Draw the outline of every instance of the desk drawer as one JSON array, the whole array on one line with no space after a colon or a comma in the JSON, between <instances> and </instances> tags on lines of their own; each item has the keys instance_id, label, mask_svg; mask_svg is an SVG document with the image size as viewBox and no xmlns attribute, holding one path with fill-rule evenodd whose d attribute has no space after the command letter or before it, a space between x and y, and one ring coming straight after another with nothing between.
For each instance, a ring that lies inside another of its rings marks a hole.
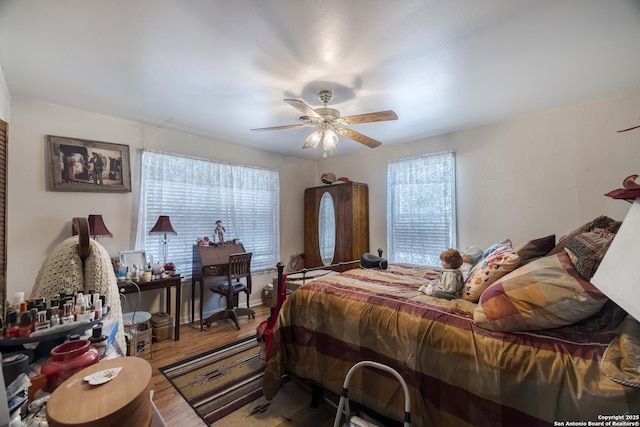
<instances>
[{"instance_id":1,"label":"desk drawer","mask_svg":"<svg viewBox=\"0 0 640 427\"><path fill-rule=\"evenodd\" d=\"M225 274L224 268L220 266L207 266L203 267L203 275L206 276L219 276Z\"/></svg>"}]
</instances>

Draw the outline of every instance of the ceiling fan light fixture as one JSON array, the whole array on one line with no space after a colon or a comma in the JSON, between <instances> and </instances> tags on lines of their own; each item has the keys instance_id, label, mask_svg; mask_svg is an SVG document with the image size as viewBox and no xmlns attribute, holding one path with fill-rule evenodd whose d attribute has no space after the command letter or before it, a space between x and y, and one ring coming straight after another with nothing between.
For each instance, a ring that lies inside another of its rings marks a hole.
<instances>
[{"instance_id":1,"label":"ceiling fan light fixture","mask_svg":"<svg viewBox=\"0 0 640 427\"><path fill-rule=\"evenodd\" d=\"M337 145L338 141L338 137L334 130L330 129L328 129L324 132L323 141L323 147L324 151L331 151L335 149Z\"/></svg>"},{"instance_id":2,"label":"ceiling fan light fixture","mask_svg":"<svg viewBox=\"0 0 640 427\"><path fill-rule=\"evenodd\" d=\"M321 131L317 130L312 133L305 139L305 143L304 148L316 148L321 140L323 139L323 135Z\"/></svg>"}]
</instances>

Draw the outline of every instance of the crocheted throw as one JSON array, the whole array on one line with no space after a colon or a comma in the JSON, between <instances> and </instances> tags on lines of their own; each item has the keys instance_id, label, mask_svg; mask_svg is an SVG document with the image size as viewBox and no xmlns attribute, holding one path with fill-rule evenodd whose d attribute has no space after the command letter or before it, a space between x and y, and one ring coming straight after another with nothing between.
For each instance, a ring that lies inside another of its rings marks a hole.
<instances>
[{"instance_id":1,"label":"crocheted throw","mask_svg":"<svg viewBox=\"0 0 640 427\"><path fill-rule=\"evenodd\" d=\"M116 337L117 344L122 351L126 350L120 296L110 257L106 249L93 239L89 239L89 255L85 261L84 266L78 252L79 236L73 236L65 240L55 247L42 264L31 293L31 297L43 297L47 299L51 299L61 292L72 293L76 291L82 291L86 293L90 290L105 296L106 303L110 308L109 319L118 319L118 331Z\"/></svg>"}]
</instances>

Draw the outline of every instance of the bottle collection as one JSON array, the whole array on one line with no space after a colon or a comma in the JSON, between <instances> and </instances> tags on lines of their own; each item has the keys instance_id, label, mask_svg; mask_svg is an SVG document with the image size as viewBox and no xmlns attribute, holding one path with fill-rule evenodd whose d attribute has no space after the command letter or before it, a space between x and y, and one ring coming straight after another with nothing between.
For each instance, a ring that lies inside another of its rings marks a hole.
<instances>
[{"instance_id":1,"label":"bottle collection","mask_svg":"<svg viewBox=\"0 0 640 427\"><path fill-rule=\"evenodd\" d=\"M61 329L62 327L67 328L70 323L80 322L87 323L98 319L107 314L108 310L104 295L100 295L92 290L86 295L82 292L69 293L62 291L52 299L47 301L43 298L32 298L28 301L15 302L7 311L4 326L0 318L0 330L5 339L10 338L27 338L36 331Z\"/></svg>"},{"instance_id":2,"label":"bottle collection","mask_svg":"<svg viewBox=\"0 0 640 427\"><path fill-rule=\"evenodd\" d=\"M123 267L119 262L114 260L114 269L119 280L132 280L136 282L145 282L162 278L163 268L158 264L152 264L150 263Z\"/></svg>"}]
</instances>

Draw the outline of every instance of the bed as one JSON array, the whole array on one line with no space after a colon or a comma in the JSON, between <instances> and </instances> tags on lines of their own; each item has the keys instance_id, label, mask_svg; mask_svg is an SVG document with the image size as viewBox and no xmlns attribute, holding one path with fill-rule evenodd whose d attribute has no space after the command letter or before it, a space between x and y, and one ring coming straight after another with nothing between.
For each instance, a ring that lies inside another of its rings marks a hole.
<instances>
[{"instance_id":1,"label":"bed","mask_svg":"<svg viewBox=\"0 0 640 427\"><path fill-rule=\"evenodd\" d=\"M640 419L640 325L582 280L578 281L572 260L564 249L565 245L554 253L517 267L492 284L508 290L515 279L540 274L541 265L552 265L577 281L584 294L577 298L594 313L583 320L558 327L525 331L510 331L490 315L490 298L474 302L463 299L446 300L428 296L417 289L440 275L441 269L403 264L390 264L388 269L355 269L314 280L301 286L289 296L279 313L265 373L263 392L269 400L276 396L285 373L321 386L327 391L339 395L347 371L360 360L372 360L395 368L405 379L410 389L412 426L545 426L578 421L604 422L616 420L635 425ZM383 372L365 369L351 379L348 398L392 420L403 420L403 392L396 380ZM491 296L496 290L489 286L484 292ZM563 312L573 311L564 304Z\"/></svg>"}]
</instances>

